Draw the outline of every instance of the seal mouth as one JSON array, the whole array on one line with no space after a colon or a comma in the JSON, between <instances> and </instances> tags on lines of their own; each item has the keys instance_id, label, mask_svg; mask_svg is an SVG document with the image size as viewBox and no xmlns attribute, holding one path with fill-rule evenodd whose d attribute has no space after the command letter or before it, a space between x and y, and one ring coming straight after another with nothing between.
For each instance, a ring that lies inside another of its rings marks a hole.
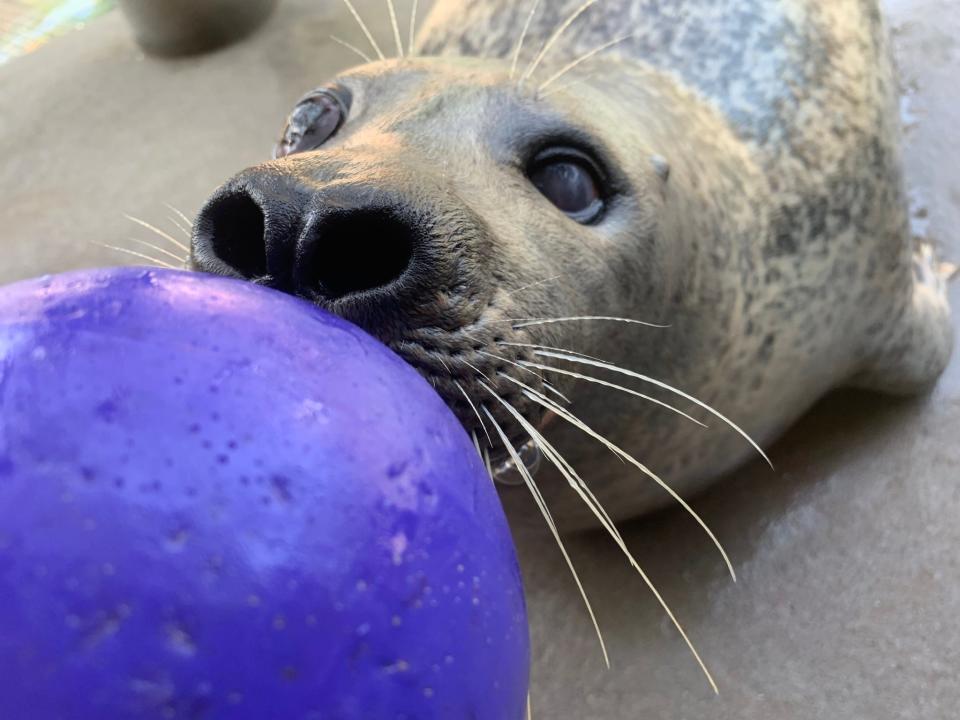
<instances>
[{"instance_id":1,"label":"seal mouth","mask_svg":"<svg viewBox=\"0 0 960 720\"><path fill-rule=\"evenodd\" d=\"M524 364L530 360L528 350L498 334L483 325L444 331L413 332L403 339L386 343L429 382L456 416L472 439L495 481L510 485L523 484L524 478L513 457L518 457L532 477L540 466L541 452L536 437L553 415L548 406L552 402L547 393L553 390L540 374Z\"/></svg>"}]
</instances>

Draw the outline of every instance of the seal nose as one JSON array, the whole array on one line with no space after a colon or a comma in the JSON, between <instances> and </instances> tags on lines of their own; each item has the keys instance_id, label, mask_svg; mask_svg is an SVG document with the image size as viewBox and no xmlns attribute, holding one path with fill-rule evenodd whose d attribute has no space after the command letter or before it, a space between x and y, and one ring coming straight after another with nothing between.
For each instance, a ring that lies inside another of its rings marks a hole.
<instances>
[{"instance_id":1,"label":"seal nose","mask_svg":"<svg viewBox=\"0 0 960 720\"><path fill-rule=\"evenodd\" d=\"M193 260L201 269L219 274L236 275L249 280L262 281L267 278L267 248L265 212L259 203L246 191L222 193L209 201L195 219L192 247Z\"/></svg>"},{"instance_id":2,"label":"seal nose","mask_svg":"<svg viewBox=\"0 0 960 720\"><path fill-rule=\"evenodd\" d=\"M218 191L201 210L195 224L193 242L194 264L201 270L250 280L320 301L333 301L379 289L388 289L412 269L421 238L420 224L400 202L374 197L362 190L337 192L335 197L329 197L267 177L265 183L249 176Z\"/></svg>"},{"instance_id":3,"label":"seal nose","mask_svg":"<svg viewBox=\"0 0 960 720\"><path fill-rule=\"evenodd\" d=\"M300 292L330 301L380 288L388 288L402 278L412 265L419 234L415 225L400 208L387 206L363 206L351 208L324 208L313 213L299 239L295 262L295 283Z\"/></svg>"}]
</instances>

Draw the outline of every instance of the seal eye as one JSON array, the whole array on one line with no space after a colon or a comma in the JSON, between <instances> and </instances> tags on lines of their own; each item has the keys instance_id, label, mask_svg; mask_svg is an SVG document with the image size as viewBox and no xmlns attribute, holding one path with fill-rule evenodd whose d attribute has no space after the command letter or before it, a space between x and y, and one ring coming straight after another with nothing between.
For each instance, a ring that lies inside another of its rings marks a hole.
<instances>
[{"instance_id":1,"label":"seal eye","mask_svg":"<svg viewBox=\"0 0 960 720\"><path fill-rule=\"evenodd\" d=\"M528 171L528 177L537 189L560 210L579 223L588 224L595 222L600 216L605 206L600 188L599 173L594 163L581 152L570 149L553 149L541 153L534 159Z\"/></svg>"},{"instance_id":2,"label":"seal eye","mask_svg":"<svg viewBox=\"0 0 960 720\"><path fill-rule=\"evenodd\" d=\"M298 103L288 118L281 139L274 148L274 158L281 158L292 154L313 150L319 147L335 134L347 116L348 106L339 93L328 89L313 91Z\"/></svg>"}]
</instances>

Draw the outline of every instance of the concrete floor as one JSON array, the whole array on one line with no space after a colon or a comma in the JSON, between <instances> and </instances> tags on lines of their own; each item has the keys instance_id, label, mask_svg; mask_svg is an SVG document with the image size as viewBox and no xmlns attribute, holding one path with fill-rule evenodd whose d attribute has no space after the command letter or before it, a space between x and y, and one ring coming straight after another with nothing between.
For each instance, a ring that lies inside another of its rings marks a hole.
<instances>
[{"instance_id":1,"label":"concrete floor","mask_svg":"<svg viewBox=\"0 0 960 720\"><path fill-rule=\"evenodd\" d=\"M679 638L610 543L592 534L569 540L610 645L613 668L606 672L574 586L545 536L518 539L528 591L535 657L532 694L535 717L610 720L616 718L777 720L955 718L960 700L960 380L960 362L954 362L931 395L906 402L847 392L826 399L770 450L778 471L748 466L693 502L729 549L741 580L734 586L692 522L681 513L665 512L625 527L624 538L664 592L717 677L722 695L714 697ZM123 258L91 244L150 236L122 216L126 212L168 228L166 202L192 214L215 185L243 166L266 159L285 112L303 91L351 62L342 50L324 40L331 32L353 38L357 32L338 3L315 0L286 0L262 32L244 44L195 60L159 61L143 57L130 41L120 15L114 13L0 69L0 282L72 268L124 262ZM914 197L916 230L936 240L947 259L960 260L960 108L955 89L960 66L960 4L953 0L887 0L905 85L906 162ZM385 38L388 25L381 3L358 3ZM960 289L952 287L954 306L960 309Z\"/></svg>"}]
</instances>

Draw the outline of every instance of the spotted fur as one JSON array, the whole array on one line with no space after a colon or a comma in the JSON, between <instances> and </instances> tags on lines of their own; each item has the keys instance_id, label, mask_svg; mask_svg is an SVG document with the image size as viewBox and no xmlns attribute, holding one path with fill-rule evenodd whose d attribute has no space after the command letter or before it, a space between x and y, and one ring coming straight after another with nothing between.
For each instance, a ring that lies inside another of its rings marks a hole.
<instances>
[{"instance_id":1,"label":"spotted fur","mask_svg":"<svg viewBox=\"0 0 960 720\"><path fill-rule=\"evenodd\" d=\"M537 343L597 355L663 380L713 405L762 442L771 441L824 393L841 385L857 385L895 393L920 391L934 381L947 362L951 342L946 299L929 252L918 256L907 226L900 162L895 82L884 23L874 0L608 0L591 5L565 32L527 81L518 83L529 63L581 0L542 1L531 22L518 73L511 78L509 65L531 5L515 0L438 2L419 33L417 57L363 65L337 79L354 93L351 116L328 147L249 170L226 186L229 193L266 178L310 196L311 218L329 203L401 202L421 219L433 269L381 306L343 302L330 308L367 327L414 363L440 390L470 429L481 429L462 392L512 426L480 384L488 383L534 422L545 419L541 409L497 373L509 373L543 392L544 384L524 361L585 372L589 369L537 354ZM751 450L739 435L714 422L708 431L656 405L539 369L571 398L578 417L649 465L682 493L691 493L742 462ZM558 128L588 142L615 168L621 189L605 221L594 228L579 226L543 200L523 177L519 157ZM545 432L573 465L584 469L596 494L614 518L634 516L669 499L575 429L555 422ZM566 527L586 526L595 519L554 473L540 485ZM670 325L662 330L606 321L519 327L515 318L620 315ZM631 38L589 58L541 94L538 85L572 60L627 32ZM291 238L303 235L305 221L286 214L280 223ZM654 398L677 401L654 387Z\"/></svg>"},{"instance_id":2,"label":"spotted fur","mask_svg":"<svg viewBox=\"0 0 960 720\"><path fill-rule=\"evenodd\" d=\"M945 294L928 252L920 261L908 228L900 159L897 89L885 24L875 0L635 0L596 3L566 32L549 59L554 68L625 32L633 36L572 74L582 80L569 89L570 102L604 102L607 140L637 154L655 153L666 158L671 170L664 206L683 205L686 253L672 299L657 317L673 323L669 339L652 333L605 339L607 354L620 341L632 350L618 354L629 367L656 368L743 420L751 431L769 441L828 389L845 384L898 393L918 391L933 382L945 365L952 345ZM529 4L510 0L439 4L420 35L420 51L428 55L509 58ZM631 444L669 475L700 478L686 486L698 487L740 460L726 442L675 429L659 430L662 420L649 417L638 423L629 410L608 411L606 428L630 427L629 433L650 435L652 441ZM579 1L544 2L531 23L526 55L529 59ZM638 508L634 489L608 476L608 506ZM679 244L678 231L661 224L660 241ZM914 260L927 271L914 273Z\"/></svg>"}]
</instances>

